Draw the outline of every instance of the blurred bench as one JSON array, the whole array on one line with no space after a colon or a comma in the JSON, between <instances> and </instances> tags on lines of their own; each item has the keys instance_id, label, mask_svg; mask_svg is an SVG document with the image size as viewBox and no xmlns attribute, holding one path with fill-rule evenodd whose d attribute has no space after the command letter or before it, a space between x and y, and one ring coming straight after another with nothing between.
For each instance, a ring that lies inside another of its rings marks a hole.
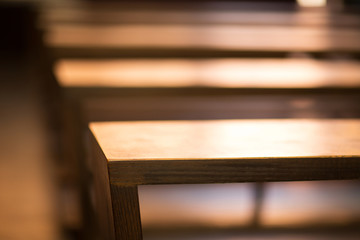
<instances>
[{"instance_id":1,"label":"blurred bench","mask_svg":"<svg viewBox=\"0 0 360 240\"><path fill-rule=\"evenodd\" d=\"M326 27L328 26L354 28L359 27L359 16L353 13L317 11L308 11L304 10L294 11L281 11L277 10L273 11L257 9L250 10L233 8L224 10L219 10L215 5L203 6L195 8L187 5L186 8L172 8L164 9L159 6L153 9L137 7L130 8L117 5L105 5L93 4L95 5L75 6L67 6L47 7L40 10L39 17L39 26L45 30L51 31L52 26L78 24L85 25L95 25L104 26L114 24L139 24L143 23L152 24L223 24L230 24L254 26L289 26Z\"/></svg>"},{"instance_id":2,"label":"blurred bench","mask_svg":"<svg viewBox=\"0 0 360 240\"><path fill-rule=\"evenodd\" d=\"M234 1L226 2L213 1L209 2L171 3L167 2L135 3L97 3L81 2L69 4L56 4L43 7L40 12L39 27L44 30L44 41L51 52L57 57L167 57L172 56L197 57L254 56L285 56L289 53L302 52L319 54L326 53L345 53L358 55L360 49L359 18L358 14L339 12L306 10L294 8L285 9L274 2L243 3Z\"/></svg>"},{"instance_id":3,"label":"blurred bench","mask_svg":"<svg viewBox=\"0 0 360 240\"><path fill-rule=\"evenodd\" d=\"M97 211L97 221L100 231L98 237L102 239L142 239L142 232L137 187L141 185L166 184L225 183L240 182L299 181L323 180L360 179L360 120L276 120L224 120L202 121L173 121L90 123L90 129L93 135L91 139L92 164L95 175L95 204Z\"/></svg>"},{"instance_id":4,"label":"blurred bench","mask_svg":"<svg viewBox=\"0 0 360 240\"><path fill-rule=\"evenodd\" d=\"M360 32L355 29L326 27L321 28L282 26L254 26L222 25L216 24L212 25L180 24L173 25L167 24L123 24L106 26L77 24L52 26L50 31L45 35L45 42L56 55L71 57L111 56L116 57L163 56L218 56L242 56L247 53L259 56L284 55L294 52L319 53L343 53L358 54L360 50Z\"/></svg>"}]
</instances>

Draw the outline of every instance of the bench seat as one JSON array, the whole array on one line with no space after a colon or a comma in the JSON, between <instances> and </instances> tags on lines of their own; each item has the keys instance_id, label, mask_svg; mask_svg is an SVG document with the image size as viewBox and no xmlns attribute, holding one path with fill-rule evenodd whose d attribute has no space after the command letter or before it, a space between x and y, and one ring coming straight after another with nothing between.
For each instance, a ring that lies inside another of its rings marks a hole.
<instances>
[{"instance_id":1,"label":"bench seat","mask_svg":"<svg viewBox=\"0 0 360 240\"><path fill-rule=\"evenodd\" d=\"M155 121L91 123L90 128L92 135L92 163L94 174L96 206L101 231L100 235L106 239L142 239L140 213L137 189L137 185L160 184L183 184L249 182L292 181L360 179L360 120L351 119L343 120L312 120L278 119L276 120L219 120L197 121Z\"/></svg>"}]
</instances>

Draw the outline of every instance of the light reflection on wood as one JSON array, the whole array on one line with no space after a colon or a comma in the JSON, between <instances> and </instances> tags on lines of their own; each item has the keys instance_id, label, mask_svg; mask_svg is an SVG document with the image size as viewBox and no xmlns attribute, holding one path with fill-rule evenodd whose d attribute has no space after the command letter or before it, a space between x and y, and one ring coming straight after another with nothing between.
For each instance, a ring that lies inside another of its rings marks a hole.
<instances>
[{"instance_id":1,"label":"light reflection on wood","mask_svg":"<svg viewBox=\"0 0 360 240\"><path fill-rule=\"evenodd\" d=\"M297 0L298 4L302 7L325 7L326 5L326 0Z\"/></svg>"},{"instance_id":2,"label":"light reflection on wood","mask_svg":"<svg viewBox=\"0 0 360 240\"><path fill-rule=\"evenodd\" d=\"M303 88L326 87L360 87L360 63L356 61L322 61L302 59L287 59L283 60L275 59L250 59L242 60L236 59L200 60L172 59L161 60L64 60L57 63L55 70L59 82L62 86L69 87L73 86L94 87L188 87L197 86L243 88Z\"/></svg>"},{"instance_id":3,"label":"light reflection on wood","mask_svg":"<svg viewBox=\"0 0 360 240\"><path fill-rule=\"evenodd\" d=\"M160 159L168 160L173 159L225 159L254 158L289 157L360 156L359 140L360 132L359 122L355 120L296 120L278 119L276 120L220 120L198 121L165 121L115 122L90 124L91 128L99 139L99 143L109 161L145 160Z\"/></svg>"}]
</instances>

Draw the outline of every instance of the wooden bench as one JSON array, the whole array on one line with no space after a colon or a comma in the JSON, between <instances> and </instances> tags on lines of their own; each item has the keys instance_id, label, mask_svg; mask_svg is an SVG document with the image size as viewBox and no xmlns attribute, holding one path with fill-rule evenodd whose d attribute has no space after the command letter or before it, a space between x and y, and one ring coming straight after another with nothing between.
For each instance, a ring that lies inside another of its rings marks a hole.
<instances>
[{"instance_id":1,"label":"wooden bench","mask_svg":"<svg viewBox=\"0 0 360 240\"><path fill-rule=\"evenodd\" d=\"M56 63L54 69L59 85L63 88L72 89L72 92L80 94L88 89L98 88L104 91L116 88L128 91L141 88L154 90L168 88L168 89L197 88L251 89L321 89L332 89L336 88L349 89L360 87L359 78L360 74L359 61L340 61L305 59L278 59L272 58L248 59L223 58L200 60L196 60L177 58L170 58L166 59L107 59L97 60L75 59L64 59Z\"/></svg>"},{"instance_id":2,"label":"wooden bench","mask_svg":"<svg viewBox=\"0 0 360 240\"><path fill-rule=\"evenodd\" d=\"M95 202L101 239L142 239L142 232L137 188L139 185L168 184L222 183L243 182L296 181L360 179L360 120L214 120L212 121L175 121L90 123L90 129L93 135L91 148L93 169L95 173Z\"/></svg>"},{"instance_id":3,"label":"wooden bench","mask_svg":"<svg viewBox=\"0 0 360 240\"><path fill-rule=\"evenodd\" d=\"M89 172L86 160L84 142L86 128L88 121L162 120L231 119L244 118L291 118L295 117L322 118L339 118L360 117L359 94L360 64L356 62L339 62L308 60L276 59L253 59L243 60L225 59L201 60L169 59L165 60L153 59L127 60L62 60L56 65L55 72L62 95L63 106L62 113L65 152L62 164L66 181L75 185L87 185ZM81 203L85 208L83 219L90 219L85 213L89 213L87 203Z\"/></svg>"},{"instance_id":4,"label":"wooden bench","mask_svg":"<svg viewBox=\"0 0 360 240\"><path fill-rule=\"evenodd\" d=\"M336 13L320 11L285 11L281 9L270 11L259 10L259 2L250 12L236 2L218 3L208 4L155 4L149 8L149 4L127 6L122 4L76 4L72 6L66 6L44 7L39 24L44 32L44 41L48 48L58 57L120 57L129 56L136 57L153 56L169 57L173 56L212 57L241 56L284 56L293 52L304 52L320 54L329 52L359 54L360 48L359 42L360 36L358 29L359 23L359 17L355 14Z\"/></svg>"},{"instance_id":5,"label":"wooden bench","mask_svg":"<svg viewBox=\"0 0 360 240\"><path fill-rule=\"evenodd\" d=\"M315 118L326 117L341 118L358 117L360 110L358 105L360 86L360 63L356 61L325 61L302 59L220 59L205 60L171 59L162 60L156 59L134 59L132 60L62 60L57 63L54 70L59 85L62 92L65 108L72 122L77 124L92 121L127 120L197 119L216 118L279 118L302 117Z\"/></svg>"},{"instance_id":6,"label":"wooden bench","mask_svg":"<svg viewBox=\"0 0 360 240\"><path fill-rule=\"evenodd\" d=\"M245 53L263 56L276 55L296 52L319 53L329 52L354 54L360 52L360 33L357 29L300 27L284 26L255 26L215 25L189 25L127 24L105 26L74 24L68 25L60 24L52 27L45 37L45 42L54 53L65 56L94 56L98 55L119 56L130 56L135 57L146 56L241 56Z\"/></svg>"},{"instance_id":7,"label":"wooden bench","mask_svg":"<svg viewBox=\"0 0 360 240\"><path fill-rule=\"evenodd\" d=\"M39 10L39 24L41 28L51 30L52 26L59 24L95 24L103 26L110 24L138 24L142 23L155 24L226 24L274 26L299 26L322 27L330 26L355 28L360 26L359 20L359 16L352 12L326 11L322 9L319 11L300 9L293 11L285 11L276 7L272 10L260 8L258 2L250 12L243 6L233 7L239 3L233 2L221 3L225 9L219 9L219 4L196 5L193 1L191 4L175 5L153 3L141 5L131 6L119 3L106 4L102 3L78 2L77 4L49 5L42 6Z\"/></svg>"},{"instance_id":8,"label":"wooden bench","mask_svg":"<svg viewBox=\"0 0 360 240\"><path fill-rule=\"evenodd\" d=\"M69 146L70 162L79 162L73 160L81 148L83 138L80 129L84 129L88 121L131 120L143 120L235 118L344 117L358 117L360 110L358 105L360 86L360 62L337 62L312 60L274 59L256 59L238 60L232 59L198 60L173 59L161 60L143 60L66 60L58 62L55 68L55 73L62 92L66 142Z\"/></svg>"}]
</instances>

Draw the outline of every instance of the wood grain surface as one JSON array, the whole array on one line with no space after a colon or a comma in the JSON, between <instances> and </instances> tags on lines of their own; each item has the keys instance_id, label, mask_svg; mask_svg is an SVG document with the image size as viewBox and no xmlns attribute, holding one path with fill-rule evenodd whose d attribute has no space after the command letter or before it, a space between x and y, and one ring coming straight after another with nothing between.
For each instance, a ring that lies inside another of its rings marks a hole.
<instances>
[{"instance_id":1,"label":"wood grain surface","mask_svg":"<svg viewBox=\"0 0 360 240\"><path fill-rule=\"evenodd\" d=\"M121 239L142 240L142 231L140 217L140 211L138 195L138 189L136 185L132 186L126 186L115 184L110 185L111 190L113 211L114 218L115 232L115 239L123 240Z\"/></svg>"},{"instance_id":2,"label":"wood grain surface","mask_svg":"<svg viewBox=\"0 0 360 240\"><path fill-rule=\"evenodd\" d=\"M92 180L89 180L90 190L93 194L94 201L93 202L93 208L88 211L94 211L94 219L90 219L93 221L84 222L92 225L86 226L86 232L91 233L89 239L96 239L100 238L106 240L115 239L114 218L112 202L111 194L108 171L107 162L105 157L102 151L93 139L91 139L91 155L90 153L92 170L94 176Z\"/></svg>"},{"instance_id":3,"label":"wood grain surface","mask_svg":"<svg viewBox=\"0 0 360 240\"><path fill-rule=\"evenodd\" d=\"M95 222L93 218L91 222L94 226L88 225L87 231L92 234L87 239L102 239L106 240L121 239L129 239L138 240L142 239L142 231L140 217L140 212L137 186L126 186L115 184L110 184L108 170L107 161L101 150L94 140L95 139L91 139L92 146L91 163L94 176L93 185L94 198Z\"/></svg>"},{"instance_id":4,"label":"wood grain surface","mask_svg":"<svg viewBox=\"0 0 360 240\"><path fill-rule=\"evenodd\" d=\"M108 161L110 182L122 184L155 184L178 183L200 183L266 181L314 180L329 179L358 179L360 175L360 122L356 120L214 120L212 121L175 121L91 123L90 127Z\"/></svg>"}]
</instances>

